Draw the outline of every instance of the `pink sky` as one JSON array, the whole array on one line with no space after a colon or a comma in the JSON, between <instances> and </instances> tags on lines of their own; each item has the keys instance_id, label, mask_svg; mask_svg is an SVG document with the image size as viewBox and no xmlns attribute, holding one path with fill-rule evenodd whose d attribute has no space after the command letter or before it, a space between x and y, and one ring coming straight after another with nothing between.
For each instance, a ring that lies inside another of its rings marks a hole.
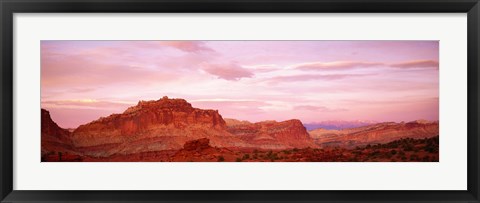
<instances>
[{"instance_id":1,"label":"pink sky","mask_svg":"<svg viewBox=\"0 0 480 203\"><path fill-rule=\"evenodd\" d=\"M438 120L439 70L438 41L41 41L41 107L50 111L53 120L62 127L71 128L114 113L120 113L140 100L156 100L164 96L185 99L197 108L218 109L224 118L233 118L250 121L299 119L306 123L330 120L364 120L401 122L421 119Z\"/></svg>"}]
</instances>

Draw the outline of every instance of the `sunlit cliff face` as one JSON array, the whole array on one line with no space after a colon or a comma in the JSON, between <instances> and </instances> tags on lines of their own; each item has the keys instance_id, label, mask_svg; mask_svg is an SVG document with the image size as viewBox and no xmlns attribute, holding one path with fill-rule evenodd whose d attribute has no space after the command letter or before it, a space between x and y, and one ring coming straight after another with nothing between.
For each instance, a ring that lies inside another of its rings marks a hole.
<instances>
[{"instance_id":1,"label":"sunlit cliff face","mask_svg":"<svg viewBox=\"0 0 480 203\"><path fill-rule=\"evenodd\" d=\"M219 110L223 117L250 121L299 119L304 123L331 120L407 121L421 119L438 120L438 89L439 70L438 41L41 41L41 107L49 110L53 119L63 128L74 128L103 116L121 112L141 100L154 100L166 95L172 98L183 98L198 108Z\"/></svg>"}]
</instances>

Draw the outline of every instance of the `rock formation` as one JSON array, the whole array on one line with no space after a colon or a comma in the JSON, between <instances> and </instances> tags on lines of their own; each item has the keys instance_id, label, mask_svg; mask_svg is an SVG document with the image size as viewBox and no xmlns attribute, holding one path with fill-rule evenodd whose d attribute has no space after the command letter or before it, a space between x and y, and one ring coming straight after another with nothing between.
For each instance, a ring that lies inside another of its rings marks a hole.
<instances>
[{"instance_id":1,"label":"rock formation","mask_svg":"<svg viewBox=\"0 0 480 203\"><path fill-rule=\"evenodd\" d=\"M316 143L324 147L331 146L335 146L351 148L358 146L363 146L370 144L386 143L392 141L403 138L427 138L434 137L439 135L439 126L438 122L431 122L422 120L405 123L393 123L395 122L380 123L368 126L341 130L333 130L319 129L310 131L311 136L316 140Z\"/></svg>"},{"instance_id":2,"label":"rock formation","mask_svg":"<svg viewBox=\"0 0 480 203\"><path fill-rule=\"evenodd\" d=\"M277 149L294 148L317 147L300 120L294 119L281 122L272 121L268 121L253 123L242 121L231 121L232 119L228 122L229 124L227 130L231 133L250 143L259 148L266 149Z\"/></svg>"},{"instance_id":3,"label":"rock formation","mask_svg":"<svg viewBox=\"0 0 480 203\"><path fill-rule=\"evenodd\" d=\"M209 144L210 140L206 138L202 138L197 140L187 141L184 145L183 149L189 151L200 151L211 147Z\"/></svg>"},{"instance_id":4,"label":"rock formation","mask_svg":"<svg viewBox=\"0 0 480 203\"><path fill-rule=\"evenodd\" d=\"M118 153L125 154L152 151L179 149L183 147L184 143L190 140L204 138L209 138L213 146L225 147L232 146L245 146L246 144L232 135L226 132L226 124L222 117L217 110L206 110L194 108L187 102L183 99L171 99L164 97L155 101L141 101L135 106L129 108L121 114L114 114L80 126L74 131L72 137L74 145L78 147L86 153L99 156L107 156L111 154Z\"/></svg>"},{"instance_id":5,"label":"rock formation","mask_svg":"<svg viewBox=\"0 0 480 203\"><path fill-rule=\"evenodd\" d=\"M75 154L73 147L71 138L70 134L71 134L68 130L60 128L55 122L51 119L50 114L47 110L41 108L41 154L43 159L45 159L49 156L55 156L55 158L49 159L58 160L59 154L63 154L65 158L69 154Z\"/></svg>"}]
</instances>

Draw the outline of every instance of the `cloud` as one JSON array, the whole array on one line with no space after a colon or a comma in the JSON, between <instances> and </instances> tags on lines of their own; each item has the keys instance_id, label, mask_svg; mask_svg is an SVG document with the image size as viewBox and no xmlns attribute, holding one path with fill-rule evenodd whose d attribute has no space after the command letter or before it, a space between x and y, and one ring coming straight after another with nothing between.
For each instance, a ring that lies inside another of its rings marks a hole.
<instances>
[{"instance_id":1,"label":"cloud","mask_svg":"<svg viewBox=\"0 0 480 203\"><path fill-rule=\"evenodd\" d=\"M346 111L346 109L332 109L322 106L304 105L300 105L298 106L294 106L293 110L302 110L309 111L326 112L331 112Z\"/></svg>"},{"instance_id":2,"label":"cloud","mask_svg":"<svg viewBox=\"0 0 480 203\"><path fill-rule=\"evenodd\" d=\"M254 74L249 70L240 66L235 63L231 63L227 64L202 64L202 69L208 73L216 76L219 78L232 81L236 81L241 79L242 78L250 78L254 76Z\"/></svg>"},{"instance_id":3,"label":"cloud","mask_svg":"<svg viewBox=\"0 0 480 203\"><path fill-rule=\"evenodd\" d=\"M42 108L55 108L78 109L98 109L102 110L109 109L125 109L131 106L135 105L136 104L131 102L111 101L103 101L92 99L79 99L75 100L57 100L43 101L41 102Z\"/></svg>"},{"instance_id":4,"label":"cloud","mask_svg":"<svg viewBox=\"0 0 480 203\"><path fill-rule=\"evenodd\" d=\"M437 96L427 97L426 95L425 97L421 96L411 96L407 97L390 99L379 98L363 99L351 99L339 100L338 102L345 105L366 105L373 106L386 105L390 105L394 104L396 105L401 104L405 104L426 103L438 103L439 101L439 97Z\"/></svg>"},{"instance_id":5,"label":"cloud","mask_svg":"<svg viewBox=\"0 0 480 203\"><path fill-rule=\"evenodd\" d=\"M357 68L374 67L384 65L383 63L373 62L369 62L349 61L336 61L332 62L318 62L304 63L291 66L295 69L311 71L330 70L345 70Z\"/></svg>"},{"instance_id":6,"label":"cloud","mask_svg":"<svg viewBox=\"0 0 480 203\"><path fill-rule=\"evenodd\" d=\"M76 55L71 53L52 55L42 52L41 68L42 88L49 87L75 89L80 90L75 92L87 92L92 89L108 85L124 83L147 84L155 82L166 82L175 81L176 78L180 77L178 73L173 72L167 69L157 69L140 66L134 66L126 64L116 57L112 58L113 53L103 53L104 55L95 54L83 55Z\"/></svg>"},{"instance_id":7,"label":"cloud","mask_svg":"<svg viewBox=\"0 0 480 203\"><path fill-rule=\"evenodd\" d=\"M225 117L236 118L242 118L248 120L249 116L255 115L264 114L265 112L261 107L269 106L271 104L261 101L249 100L215 99L205 99L201 100L193 100L189 101L194 107L204 109L215 109L219 110L221 115Z\"/></svg>"},{"instance_id":8,"label":"cloud","mask_svg":"<svg viewBox=\"0 0 480 203\"><path fill-rule=\"evenodd\" d=\"M281 70L277 65L273 64L269 65L247 65L249 66L244 65L243 67L247 68L255 72L260 73L265 73L274 71Z\"/></svg>"},{"instance_id":9,"label":"cloud","mask_svg":"<svg viewBox=\"0 0 480 203\"><path fill-rule=\"evenodd\" d=\"M390 65L391 67L400 68L407 68L405 69L412 68L434 68L438 69L439 64L438 61L430 60L415 60L413 61L409 61L391 64Z\"/></svg>"},{"instance_id":10,"label":"cloud","mask_svg":"<svg viewBox=\"0 0 480 203\"><path fill-rule=\"evenodd\" d=\"M348 70L358 68L365 68L383 66L391 67L396 68L438 68L438 64L439 65L438 61L432 60L414 60L412 61L408 61L396 63L389 64L377 62L371 62L349 61L345 61L323 62L314 62L298 64L291 66L295 69L309 71L335 70Z\"/></svg>"},{"instance_id":11,"label":"cloud","mask_svg":"<svg viewBox=\"0 0 480 203\"><path fill-rule=\"evenodd\" d=\"M214 50L208 47L201 41L161 41L160 44L171 47L181 50L185 52L214 52Z\"/></svg>"},{"instance_id":12,"label":"cloud","mask_svg":"<svg viewBox=\"0 0 480 203\"><path fill-rule=\"evenodd\" d=\"M216 52L209 47L202 41L191 41L114 41L117 43L115 48L119 50L128 51L132 51L132 49L157 50L168 47L176 49L185 52L195 53L196 52Z\"/></svg>"},{"instance_id":13,"label":"cloud","mask_svg":"<svg viewBox=\"0 0 480 203\"><path fill-rule=\"evenodd\" d=\"M248 106L252 106L257 107L262 106L269 105L268 103L261 101L249 100L245 100L225 99L200 99L198 100L193 100L189 101L193 104L196 104L204 106L207 105L229 106L243 107Z\"/></svg>"},{"instance_id":14,"label":"cloud","mask_svg":"<svg viewBox=\"0 0 480 203\"><path fill-rule=\"evenodd\" d=\"M94 91L97 89L95 88L73 88L69 90L69 92L74 93L82 93Z\"/></svg>"},{"instance_id":15,"label":"cloud","mask_svg":"<svg viewBox=\"0 0 480 203\"><path fill-rule=\"evenodd\" d=\"M275 83L288 82L308 81L311 80L322 80L326 81L337 80L346 78L351 77L359 77L371 75L372 74L330 74L326 75L320 74L313 74L315 75L309 74L304 74L302 75L283 76L279 76L268 79L267 82Z\"/></svg>"}]
</instances>

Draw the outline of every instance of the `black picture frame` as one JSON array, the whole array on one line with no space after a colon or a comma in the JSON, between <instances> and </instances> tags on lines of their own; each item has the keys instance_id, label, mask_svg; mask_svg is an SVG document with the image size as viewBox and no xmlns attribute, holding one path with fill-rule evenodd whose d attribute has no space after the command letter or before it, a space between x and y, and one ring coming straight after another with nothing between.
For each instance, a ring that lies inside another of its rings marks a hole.
<instances>
[{"instance_id":1,"label":"black picture frame","mask_svg":"<svg viewBox=\"0 0 480 203\"><path fill-rule=\"evenodd\" d=\"M0 199L4 202L64 202L68 201L85 202L117 202L121 201L132 202L301 202L305 201L316 202L479 202L479 132L478 128L479 104L479 39L479 18L480 9L479 0L338 0L334 1L330 0L71 0L0 0L1 20L1 53L0 57L1 67L0 143L1 147L0 172ZM257 12L276 13L314 13L318 12L339 13L467 13L468 33L468 155L468 189L464 191L285 191L35 191L13 190L13 116L13 107L16 103L13 99L13 14L18 13L118 13L141 13L150 12L185 13L189 12L202 13L212 12L217 13L253 13Z\"/></svg>"}]
</instances>

